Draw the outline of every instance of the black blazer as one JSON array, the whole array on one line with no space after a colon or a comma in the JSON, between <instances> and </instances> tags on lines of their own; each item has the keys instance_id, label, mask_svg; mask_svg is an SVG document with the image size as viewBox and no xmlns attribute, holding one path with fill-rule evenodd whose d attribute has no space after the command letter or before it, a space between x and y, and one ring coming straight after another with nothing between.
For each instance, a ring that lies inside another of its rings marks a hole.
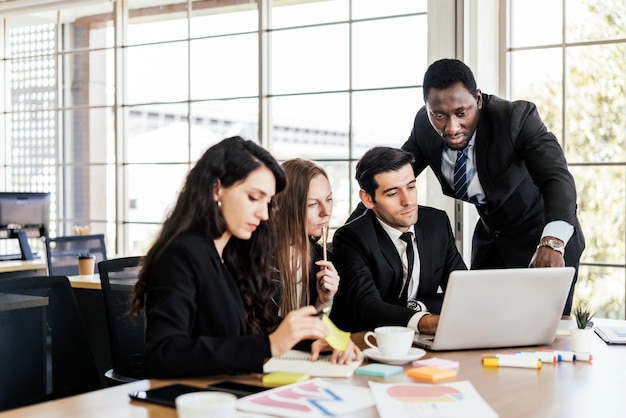
<instances>
[{"instance_id":1,"label":"black blazer","mask_svg":"<svg viewBox=\"0 0 626 418\"><path fill-rule=\"evenodd\" d=\"M416 312L406 307L406 297L400 301L400 295L402 284L402 263L396 247L379 223L372 211L367 210L364 214L338 229L333 238L334 263L341 277L339 288L333 303L331 317L338 327L353 332L372 329L384 325L398 325L405 326ZM418 221L415 226L416 239L421 265L417 298L425 304L432 313L439 313L444 296L436 291L440 285L445 292L450 271L467 269L456 247L449 220L445 212L429 207L419 206Z\"/></svg>"},{"instance_id":2,"label":"black blazer","mask_svg":"<svg viewBox=\"0 0 626 418\"><path fill-rule=\"evenodd\" d=\"M478 224L473 239L471 269L495 267L527 267L539 241L544 226L550 221L563 220L574 226L575 231L565 250L565 265L577 266L585 245L584 238L576 213L576 191L573 177L569 171L563 152L554 135L546 129L534 104L524 101L511 102L494 96L483 94L483 105L481 109L476 133L475 148L477 172L486 197L486 207L478 209L481 220ZM429 122L425 106L416 115L411 135L402 148L415 156L414 168L417 176L429 165L440 182L444 194L454 197L454 192L442 174L441 167L443 140Z\"/></svg>"},{"instance_id":3,"label":"black blazer","mask_svg":"<svg viewBox=\"0 0 626 418\"><path fill-rule=\"evenodd\" d=\"M237 284L221 261L211 238L192 233L187 233L175 239L164 251L150 270L150 281L146 296L146 315L147 321L145 359L145 368L150 377L161 378L256 372L261 372L264 360L271 356L269 341L267 335L249 335L246 324L244 307Z\"/></svg>"}]
</instances>

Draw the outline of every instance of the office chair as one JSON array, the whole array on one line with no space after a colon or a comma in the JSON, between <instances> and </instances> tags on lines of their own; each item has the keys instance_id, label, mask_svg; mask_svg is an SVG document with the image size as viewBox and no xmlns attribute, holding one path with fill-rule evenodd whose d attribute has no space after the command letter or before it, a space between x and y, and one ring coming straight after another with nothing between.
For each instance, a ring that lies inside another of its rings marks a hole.
<instances>
[{"instance_id":1,"label":"office chair","mask_svg":"<svg viewBox=\"0 0 626 418\"><path fill-rule=\"evenodd\" d=\"M95 256L95 274L98 270L97 264L101 261L107 260L104 234L97 234L93 235L62 236L54 238L46 237L45 241L48 269L48 275L58 275L71 276L78 275L78 271L77 258L80 253L88 252Z\"/></svg>"},{"instance_id":2,"label":"office chair","mask_svg":"<svg viewBox=\"0 0 626 418\"><path fill-rule=\"evenodd\" d=\"M74 294L67 277L59 276L39 276L0 279L0 389L0 411L86 392L102 388L100 378Z\"/></svg>"},{"instance_id":3,"label":"office chair","mask_svg":"<svg viewBox=\"0 0 626 418\"><path fill-rule=\"evenodd\" d=\"M143 313L137 316L129 314L130 304L130 298L140 270L139 264L141 257L133 256L101 261L98 267L110 335L112 368L105 373L107 380L111 385L115 385L141 379L145 377L143 370L143 360L145 332L145 317Z\"/></svg>"}]
</instances>

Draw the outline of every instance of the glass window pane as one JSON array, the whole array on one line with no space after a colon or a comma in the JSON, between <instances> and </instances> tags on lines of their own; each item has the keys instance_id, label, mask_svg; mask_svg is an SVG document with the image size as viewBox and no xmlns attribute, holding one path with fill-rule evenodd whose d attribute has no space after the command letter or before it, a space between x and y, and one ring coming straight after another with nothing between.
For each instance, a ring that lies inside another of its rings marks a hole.
<instances>
[{"instance_id":1,"label":"glass window pane","mask_svg":"<svg viewBox=\"0 0 626 418\"><path fill-rule=\"evenodd\" d=\"M63 37L63 41L61 45L62 50L90 49L101 48L112 48L114 44L113 17L113 2L102 2L100 3L76 7L67 7L60 10L60 22L62 26Z\"/></svg>"},{"instance_id":2,"label":"glass window pane","mask_svg":"<svg viewBox=\"0 0 626 418\"><path fill-rule=\"evenodd\" d=\"M187 2L177 2L173 0L158 1L134 0L130 2L129 15L129 22L127 34L127 41L128 45L133 45L167 41L187 39L188 33L187 6Z\"/></svg>"},{"instance_id":3,"label":"glass window pane","mask_svg":"<svg viewBox=\"0 0 626 418\"><path fill-rule=\"evenodd\" d=\"M127 60L127 103L162 102L188 100L188 42L175 42L172 43L133 47L126 48Z\"/></svg>"},{"instance_id":4,"label":"glass window pane","mask_svg":"<svg viewBox=\"0 0 626 418\"><path fill-rule=\"evenodd\" d=\"M291 27L314 24L342 21L348 20L349 14L348 0L289 2L282 0L273 0L272 5L272 28L278 28Z\"/></svg>"},{"instance_id":5,"label":"glass window pane","mask_svg":"<svg viewBox=\"0 0 626 418\"><path fill-rule=\"evenodd\" d=\"M127 255L145 255L155 241L161 229L161 224L137 224L131 223L126 225L125 231L126 233L128 246Z\"/></svg>"},{"instance_id":6,"label":"glass window pane","mask_svg":"<svg viewBox=\"0 0 626 418\"><path fill-rule=\"evenodd\" d=\"M107 221L106 202L107 196L103 191L107 190L107 184L114 180L108 167L104 165L92 166L67 166L62 168L62 176L60 180L60 189L63 193L63 197L58 206L59 210L59 219L71 222L77 225L88 225L93 221ZM71 230L67 231L63 230L61 234L72 234Z\"/></svg>"},{"instance_id":7,"label":"glass window pane","mask_svg":"<svg viewBox=\"0 0 626 418\"><path fill-rule=\"evenodd\" d=\"M13 16L7 21L8 32L9 38L7 44L7 55L10 57L24 57L33 55L50 54L56 52L56 13L53 11L40 13L19 15Z\"/></svg>"},{"instance_id":8,"label":"glass window pane","mask_svg":"<svg viewBox=\"0 0 626 418\"><path fill-rule=\"evenodd\" d=\"M566 5L566 38L567 42L577 42L626 38L626 25L624 19L626 15L626 1L622 0L569 0Z\"/></svg>"},{"instance_id":9,"label":"glass window pane","mask_svg":"<svg viewBox=\"0 0 626 418\"><path fill-rule=\"evenodd\" d=\"M191 99L204 99L249 96L258 96L258 34L251 34L213 38L193 41L191 43Z\"/></svg>"},{"instance_id":10,"label":"glass window pane","mask_svg":"<svg viewBox=\"0 0 626 418\"><path fill-rule=\"evenodd\" d=\"M357 19L405 14L414 13L425 13L427 9L427 0L387 0L383 1L377 0L359 0L352 2L352 18Z\"/></svg>"},{"instance_id":11,"label":"glass window pane","mask_svg":"<svg viewBox=\"0 0 626 418\"><path fill-rule=\"evenodd\" d=\"M350 200L349 202L350 192L349 163L347 161L343 162L331 162L317 161L318 164L324 168L328 176L333 194L333 204L332 213L329 226L332 232L344 224L350 213Z\"/></svg>"},{"instance_id":12,"label":"glass window pane","mask_svg":"<svg viewBox=\"0 0 626 418\"><path fill-rule=\"evenodd\" d=\"M127 119L128 130L127 141L127 162L131 163L162 162L189 162L189 132L187 104L166 104L162 105L139 106L128 108Z\"/></svg>"},{"instance_id":13,"label":"glass window pane","mask_svg":"<svg viewBox=\"0 0 626 418\"><path fill-rule=\"evenodd\" d=\"M510 47L517 47L550 44L560 44L562 39L562 20L563 16L562 7L563 0L510 0L511 15L510 28Z\"/></svg>"},{"instance_id":14,"label":"glass window pane","mask_svg":"<svg viewBox=\"0 0 626 418\"><path fill-rule=\"evenodd\" d=\"M568 97L568 103L566 116L568 137L567 138L567 156L570 161L605 162L626 161L626 61L624 53L624 45L607 44L582 47L572 47L567 50L567 63L566 86Z\"/></svg>"},{"instance_id":15,"label":"glass window pane","mask_svg":"<svg viewBox=\"0 0 626 418\"><path fill-rule=\"evenodd\" d=\"M215 1L200 0L192 2L192 17L190 22L191 38L254 31L258 29L258 14L256 1L247 2L243 4L238 4L239 0L220 1L218 6Z\"/></svg>"},{"instance_id":16,"label":"glass window pane","mask_svg":"<svg viewBox=\"0 0 626 418\"><path fill-rule=\"evenodd\" d=\"M625 291L626 285L624 268L619 268L592 266L580 266L574 297L574 306L581 302L587 303L593 310L598 318L625 319Z\"/></svg>"},{"instance_id":17,"label":"glass window pane","mask_svg":"<svg viewBox=\"0 0 626 418\"><path fill-rule=\"evenodd\" d=\"M200 158L207 148L224 138L235 136L240 136L249 140L258 141L258 99L225 100L201 102L194 102L191 106L191 142L190 161L195 162Z\"/></svg>"},{"instance_id":18,"label":"glass window pane","mask_svg":"<svg viewBox=\"0 0 626 418\"><path fill-rule=\"evenodd\" d=\"M427 17L419 16L378 20L354 23L352 31L353 47L353 73L352 77L353 87L357 89L421 84L422 80L417 77L426 71L427 65ZM407 41L412 45L411 52L407 54Z\"/></svg>"},{"instance_id":19,"label":"glass window pane","mask_svg":"<svg viewBox=\"0 0 626 418\"><path fill-rule=\"evenodd\" d=\"M353 156L358 159L371 147L380 145L396 147L400 147L408 138L412 129L414 118L418 110L424 105L421 88L390 90L364 92L356 92L353 96L353 121L354 143Z\"/></svg>"},{"instance_id":20,"label":"glass window pane","mask_svg":"<svg viewBox=\"0 0 626 418\"><path fill-rule=\"evenodd\" d=\"M126 166L126 176L128 183L128 198L129 204L127 221L134 222L162 222L175 203L179 191L182 186L189 168L187 164L164 165L160 164L136 165L130 165ZM154 181L145 181L150 178Z\"/></svg>"},{"instance_id":21,"label":"glass window pane","mask_svg":"<svg viewBox=\"0 0 626 418\"><path fill-rule=\"evenodd\" d=\"M581 225L585 236L586 246L580 262L609 263L618 263L623 264L626 256L624 237L626 233L625 227L624 210L626 206L625 193L625 166L571 166L570 170L575 177L577 193L578 212Z\"/></svg>"},{"instance_id":22,"label":"glass window pane","mask_svg":"<svg viewBox=\"0 0 626 418\"><path fill-rule=\"evenodd\" d=\"M510 52L510 97L514 100L525 100L535 103L542 119L549 131L553 132L561 144L563 140L562 105L563 98L562 77L562 49L558 48L545 49ZM539 61L543 65L536 65Z\"/></svg>"},{"instance_id":23,"label":"glass window pane","mask_svg":"<svg viewBox=\"0 0 626 418\"><path fill-rule=\"evenodd\" d=\"M272 99L273 118L272 147L272 153L279 159L285 159L298 157L312 159L348 158L349 108L349 94L328 94L282 97L276 97Z\"/></svg>"},{"instance_id":24,"label":"glass window pane","mask_svg":"<svg viewBox=\"0 0 626 418\"><path fill-rule=\"evenodd\" d=\"M68 110L61 113L63 138L63 155L59 158L66 163L102 163L115 161L114 126L113 108L94 108L92 109L84 109ZM53 161L54 150L50 149L51 161Z\"/></svg>"},{"instance_id":25,"label":"glass window pane","mask_svg":"<svg viewBox=\"0 0 626 418\"><path fill-rule=\"evenodd\" d=\"M272 82L273 94L342 90L348 89L348 61L349 56L348 43L348 25L331 25L327 26L302 29L277 31L272 33Z\"/></svg>"},{"instance_id":26,"label":"glass window pane","mask_svg":"<svg viewBox=\"0 0 626 418\"><path fill-rule=\"evenodd\" d=\"M63 100L62 107L89 106L101 106L105 105L112 106L114 102L114 59L113 50L100 50L96 51L67 54L63 56ZM50 68L49 72L54 75L54 68Z\"/></svg>"}]
</instances>

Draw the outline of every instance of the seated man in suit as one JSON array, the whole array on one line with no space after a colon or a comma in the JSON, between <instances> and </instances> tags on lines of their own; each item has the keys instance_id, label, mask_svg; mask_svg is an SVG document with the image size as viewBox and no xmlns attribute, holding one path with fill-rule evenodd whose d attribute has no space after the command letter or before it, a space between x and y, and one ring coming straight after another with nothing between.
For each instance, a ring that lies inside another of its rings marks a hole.
<instances>
[{"instance_id":1,"label":"seated man in suit","mask_svg":"<svg viewBox=\"0 0 626 418\"><path fill-rule=\"evenodd\" d=\"M437 291L439 287L445 292L450 271L467 269L456 247L448 217L444 211L417 205L416 177L412 165L414 160L412 154L397 148L375 147L366 152L356 166L356 178L361 188L360 199L367 209L362 215L338 229L333 237L333 249L335 264L341 278L339 288L333 303L331 318L340 328L355 332L386 325L407 326L423 333L434 333L438 322L439 314L444 294Z\"/></svg>"}]
</instances>

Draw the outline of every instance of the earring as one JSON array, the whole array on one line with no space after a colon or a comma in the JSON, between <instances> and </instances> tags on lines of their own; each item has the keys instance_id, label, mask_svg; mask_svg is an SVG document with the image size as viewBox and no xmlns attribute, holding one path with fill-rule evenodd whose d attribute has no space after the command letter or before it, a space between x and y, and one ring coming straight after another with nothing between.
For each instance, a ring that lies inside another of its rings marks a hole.
<instances>
[{"instance_id":1,"label":"earring","mask_svg":"<svg viewBox=\"0 0 626 418\"><path fill-rule=\"evenodd\" d=\"M221 208L221 201L218 200L217 203L218 208L222 209Z\"/></svg>"}]
</instances>

